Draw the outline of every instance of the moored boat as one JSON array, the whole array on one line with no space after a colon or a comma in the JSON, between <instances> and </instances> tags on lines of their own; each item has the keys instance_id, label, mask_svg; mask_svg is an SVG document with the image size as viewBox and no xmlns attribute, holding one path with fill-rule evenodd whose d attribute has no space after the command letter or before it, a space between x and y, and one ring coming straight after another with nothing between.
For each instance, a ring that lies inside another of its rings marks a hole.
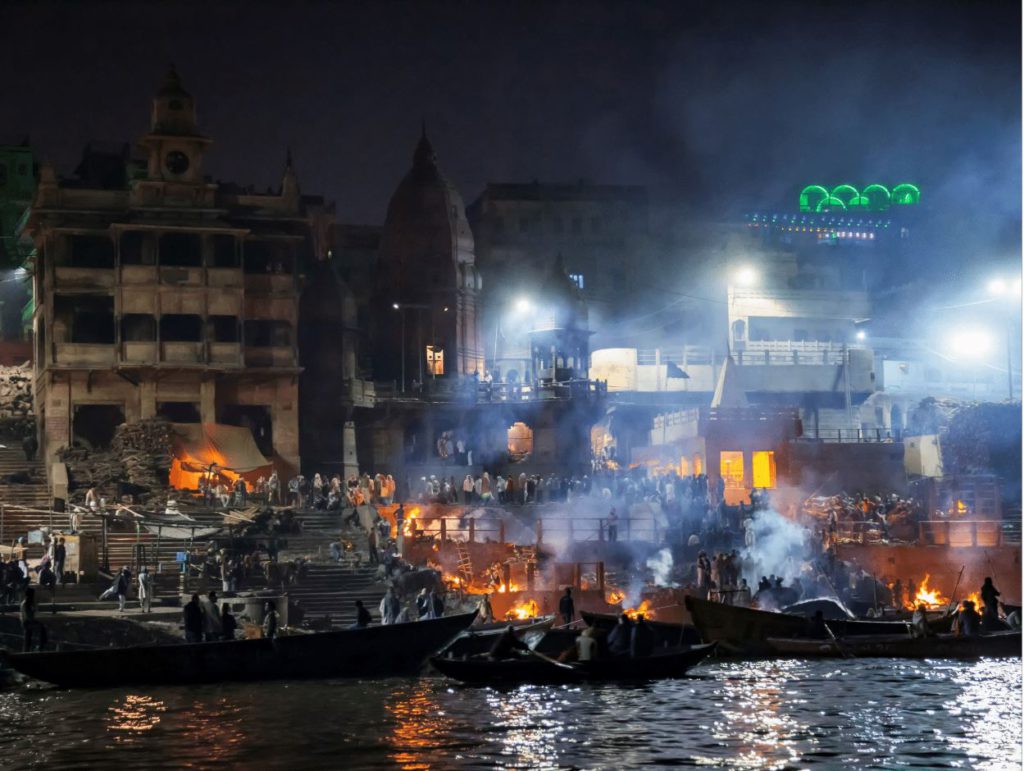
<instances>
[{"instance_id":1,"label":"moored boat","mask_svg":"<svg viewBox=\"0 0 1024 771\"><path fill-rule=\"evenodd\" d=\"M869 657L927 659L937 658L972 659L987 657L1021 657L1021 633L1017 631L992 633L978 636L957 636L950 634L942 634L921 638L914 638L907 635L866 635L832 639L780 638L768 638L766 642L777 655L807 658L865 658Z\"/></svg>"},{"instance_id":2,"label":"moored boat","mask_svg":"<svg viewBox=\"0 0 1024 771\"><path fill-rule=\"evenodd\" d=\"M66 687L106 687L131 684L186 684L302 678L383 677L418 674L428 657L440 650L470 625L477 614L470 613L423 621L329 632L280 636L276 638L199 643L188 643L73 651L13 653L7 655L8 664L17 671L36 679Z\"/></svg>"},{"instance_id":3,"label":"moored boat","mask_svg":"<svg viewBox=\"0 0 1024 771\"><path fill-rule=\"evenodd\" d=\"M463 632L446 647L441 655L448 656L461 657L487 653L498 637L511 625L519 638L532 647L549 631L555 619L554 615L522 621L515 621L473 626Z\"/></svg>"},{"instance_id":4,"label":"moored boat","mask_svg":"<svg viewBox=\"0 0 1024 771\"><path fill-rule=\"evenodd\" d=\"M662 622L645 619L645 623L650 627L655 636L655 644L659 646L677 646L681 644L697 644L701 642L695 628L689 625ZM618 622L619 616L614 614L608 614L583 611L580 615L585 623L590 627L603 632L610 632Z\"/></svg>"},{"instance_id":5,"label":"moored boat","mask_svg":"<svg viewBox=\"0 0 1024 771\"><path fill-rule=\"evenodd\" d=\"M562 663L549 659L529 655L513 659L494 660L487 657L475 657L463 659L436 657L430 660L434 667L445 675L469 684L504 685L527 683L570 683L664 679L682 677L715 649L714 643L684 648L659 649L650 656L639 658L607 658L586 662Z\"/></svg>"}]
</instances>

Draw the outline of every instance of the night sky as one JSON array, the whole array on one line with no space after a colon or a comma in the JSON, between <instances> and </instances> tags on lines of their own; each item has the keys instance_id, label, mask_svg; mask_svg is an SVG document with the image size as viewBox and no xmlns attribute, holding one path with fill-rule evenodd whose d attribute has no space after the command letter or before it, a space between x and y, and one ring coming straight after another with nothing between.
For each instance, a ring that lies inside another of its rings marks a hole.
<instances>
[{"instance_id":1,"label":"night sky","mask_svg":"<svg viewBox=\"0 0 1024 771\"><path fill-rule=\"evenodd\" d=\"M38 152L68 174L88 139L134 140L147 130L150 100L171 61L197 100L201 129L216 140L206 168L216 178L265 186L278 184L287 146L292 147L303 190L336 199L341 222L382 223L389 195L407 168L423 116L443 167L470 202L488 181L592 181L647 184L666 209L687 216L726 216L751 206L791 205L802 184L918 182L929 205L954 215L971 254L1004 258L1020 245L1021 169L1020 7L1014 2L882 3L675 2L457 3L9 3L0 7L0 60L6 73L1 126L6 137L29 133Z\"/></svg>"}]
</instances>

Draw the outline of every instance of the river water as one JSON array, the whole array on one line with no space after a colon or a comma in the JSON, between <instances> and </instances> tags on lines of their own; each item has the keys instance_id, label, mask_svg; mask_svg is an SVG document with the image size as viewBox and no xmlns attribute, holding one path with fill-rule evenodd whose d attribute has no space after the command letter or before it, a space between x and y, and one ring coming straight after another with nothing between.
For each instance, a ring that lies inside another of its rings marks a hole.
<instances>
[{"instance_id":1,"label":"river water","mask_svg":"<svg viewBox=\"0 0 1024 771\"><path fill-rule=\"evenodd\" d=\"M694 765L725 768L941 768L1008 769L1021 768L1021 664L1019 660L899 662L878 660L810 661L711 663L698 668L686 679L631 686L522 687L505 690L465 687L438 677L370 682L330 681L93 691L26 688L0 693L0 767L156 769L185 767L458 769L463 768L627 768Z\"/></svg>"}]
</instances>

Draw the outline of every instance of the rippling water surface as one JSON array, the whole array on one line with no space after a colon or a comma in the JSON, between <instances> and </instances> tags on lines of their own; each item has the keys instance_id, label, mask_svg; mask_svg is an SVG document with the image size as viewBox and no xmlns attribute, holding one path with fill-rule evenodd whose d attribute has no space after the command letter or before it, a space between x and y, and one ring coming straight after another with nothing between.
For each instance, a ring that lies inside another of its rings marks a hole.
<instances>
[{"instance_id":1,"label":"rippling water surface","mask_svg":"<svg viewBox=\"0 0 1024 771\"><path fill-rule=\"evenodd\" d=\"M700 668L688 679L631 686L522 687L508 690L461 687L443 679L394 680L379 682L303 682L101 691L19 690L0 694L0 767L111 768L179 768L184 765L265 768L381 768L561 767L625 769L646 766L703 766L729 768L937 768L1012 769L1021 767L1021 661L995 660L975 663L866 661L714 663Z\"/></svg>"}]
</instances>

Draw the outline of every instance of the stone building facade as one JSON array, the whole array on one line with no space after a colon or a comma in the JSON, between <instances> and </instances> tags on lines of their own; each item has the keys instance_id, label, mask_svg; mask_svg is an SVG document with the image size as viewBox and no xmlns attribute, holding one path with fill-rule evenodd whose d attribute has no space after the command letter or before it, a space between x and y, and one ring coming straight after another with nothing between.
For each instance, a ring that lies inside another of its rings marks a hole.
<instances>
[{"instance_id":1,"label":"stone building facade","mask_svg":"<svg viewBox=\"0 0 1024 771\"><path fill-rule=\"evenodd\" d=\"M60 179L52 166L43 165L35 197L21 234L35 246L33 327L35 344L36 406L43 450L51 460L59 448L75 441L98 447L108 441L117 424L162 414L175 422L215 422L250 427L259 448L287 474L299 465L299 301L303 266L326 257L331 213L321 200L302 196L289 157L279 191L261 194L229 184L212 182L204 173L204 159L213 141L198 131L194 101L172 69L153 100L150 129L137 144L141 157L88 153L74 178Z\"/></svg>"}]
</instances>

